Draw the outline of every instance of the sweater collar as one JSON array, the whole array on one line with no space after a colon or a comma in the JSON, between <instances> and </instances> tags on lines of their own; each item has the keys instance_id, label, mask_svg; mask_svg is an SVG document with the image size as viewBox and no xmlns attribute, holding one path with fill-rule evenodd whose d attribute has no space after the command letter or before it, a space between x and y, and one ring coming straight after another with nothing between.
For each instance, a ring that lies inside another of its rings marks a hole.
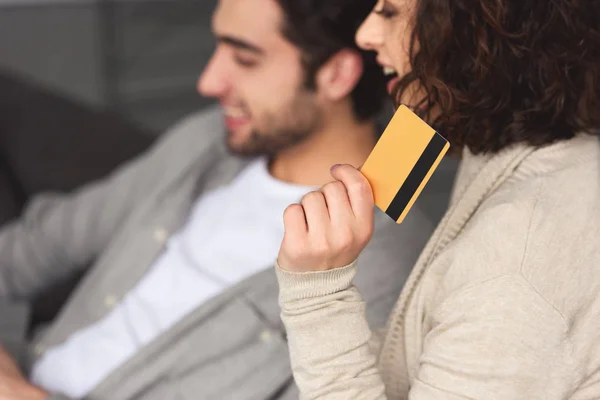
<instances>
[{"instance_id":1,"label":"sweater collar","mask_svg":"<svg viewBox=\"0 0 600 400\"><path fill-rule=\"evenodd\" d=\"M506 163L511 157L520 153L524 156L507 177L510 180L521 180L550 173L583 163L599 158L600 142L596 136L580 134L572 139L563 141L536 149L526 145L516 145L496 154L475 155L466 148L463 152L462 159L454 187L450 204L454 205L466 192L470 185L479 178L482 171L486 171L486 177L500 173L512 164Z\"/></svg>"}]
</instances>

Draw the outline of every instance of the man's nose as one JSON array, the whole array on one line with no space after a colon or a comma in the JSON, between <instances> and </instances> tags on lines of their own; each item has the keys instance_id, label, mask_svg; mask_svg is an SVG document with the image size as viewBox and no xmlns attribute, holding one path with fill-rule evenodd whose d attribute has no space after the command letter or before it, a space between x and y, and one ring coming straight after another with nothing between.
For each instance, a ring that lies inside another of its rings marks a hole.
<instances>
[{"instance_id":1,"label":"man's nose","mask_svg":"<svg viewBox=\"0 0 600 400\"><path fill-rule=\"evenodd\" d=\"M229 86L227 77L228 75L226 68L222 62L222 58L219 50L217 49L207 64L197 82L197 90L200 95L207 97L222 97L227 91Z\"/></svg>"},{"instance_id":2,"label":"man's nose","mask_svg":"<svg viewBox=\"0 0 600 400\"><path fill-rule=\"evenodd\" d=\"M357 45L364 50L373 50L377 51L383 43L384 37L382 24L379 16L372 11L361 25L357 31L355 38Z\"/></svg>"}]
</instances>

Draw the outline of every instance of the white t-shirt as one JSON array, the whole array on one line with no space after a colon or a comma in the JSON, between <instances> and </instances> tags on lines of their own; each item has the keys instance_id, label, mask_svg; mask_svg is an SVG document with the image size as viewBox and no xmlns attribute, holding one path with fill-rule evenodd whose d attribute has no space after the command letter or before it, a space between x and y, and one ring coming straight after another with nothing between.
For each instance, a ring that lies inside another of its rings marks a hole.
<instances>
[{"instance_id":1,"label":"white t-shirt","mask_svg":"<svg viewBox=\"0 0 600 400\"><path fill-rule=\"evenodd\" d=\"M191 215L183 228L169 239L165 250L139 282L105 318L73 334L62 344L47 351L32 369L32 381L47 390L62 393L74 398L84 397L112 371L124 363L138 351L204 302L231 286L272 265L277 255L283 235L283 212L288 205L297 201L313 188L285 183L274 178L269 174L266 159L258 159L241 172L232 183L202 196L193 207Z\"/></svg>"}]
</instances>

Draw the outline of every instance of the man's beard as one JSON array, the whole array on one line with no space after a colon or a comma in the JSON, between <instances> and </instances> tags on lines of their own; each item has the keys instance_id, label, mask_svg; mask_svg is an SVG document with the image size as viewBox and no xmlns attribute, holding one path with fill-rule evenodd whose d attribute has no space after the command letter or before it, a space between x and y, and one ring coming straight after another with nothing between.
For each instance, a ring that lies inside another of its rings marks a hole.
<instances>
[{"instance_id":1,"label":"man's beard","mask_svg":"<svg viewBox=\"0 0 600 400\"><path fill-rule=\"evenodd\" d=\"M307 91L300 91L292 102L276 113L263 114L262 119L264 128L260 130L254 130L244 143L235 145L228 143L228 148L232 153L243 156L257 156L264 155L271 156L296 145L306 140L322 126L322 114L312 95Z\"/></svg>"}]
</instances>

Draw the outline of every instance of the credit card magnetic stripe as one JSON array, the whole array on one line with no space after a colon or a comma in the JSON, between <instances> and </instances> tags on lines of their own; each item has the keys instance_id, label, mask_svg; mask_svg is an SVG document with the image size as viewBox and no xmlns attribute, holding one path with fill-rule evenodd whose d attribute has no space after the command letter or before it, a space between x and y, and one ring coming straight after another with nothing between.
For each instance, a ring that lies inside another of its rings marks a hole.
<instances>
[{"instance_id":1,"label":"credit card magnetic stripe","mask_svg":"<svg viewBox=\"0 0 600 400\"><path fill-rule=\"evenodd\" d=\"M376 205L398 223L402 221L449 148L449 144L446 139L405 106L400 106L396 112L361 169L371 184Z\"/></svg>"},{"instance_id":2,"label":"credit card magnetic stripe","mask_svg":"<svg viewBox=\"0 0 600 400\"><path fill-rule=\"evenodd\" d=\"M439 133L435 132L433 136L406 179L385 211L391 218L398 222L401 222L427 182L429 178L437 167L449 146L448 142Z\"/></svg>"}]
</instances>

